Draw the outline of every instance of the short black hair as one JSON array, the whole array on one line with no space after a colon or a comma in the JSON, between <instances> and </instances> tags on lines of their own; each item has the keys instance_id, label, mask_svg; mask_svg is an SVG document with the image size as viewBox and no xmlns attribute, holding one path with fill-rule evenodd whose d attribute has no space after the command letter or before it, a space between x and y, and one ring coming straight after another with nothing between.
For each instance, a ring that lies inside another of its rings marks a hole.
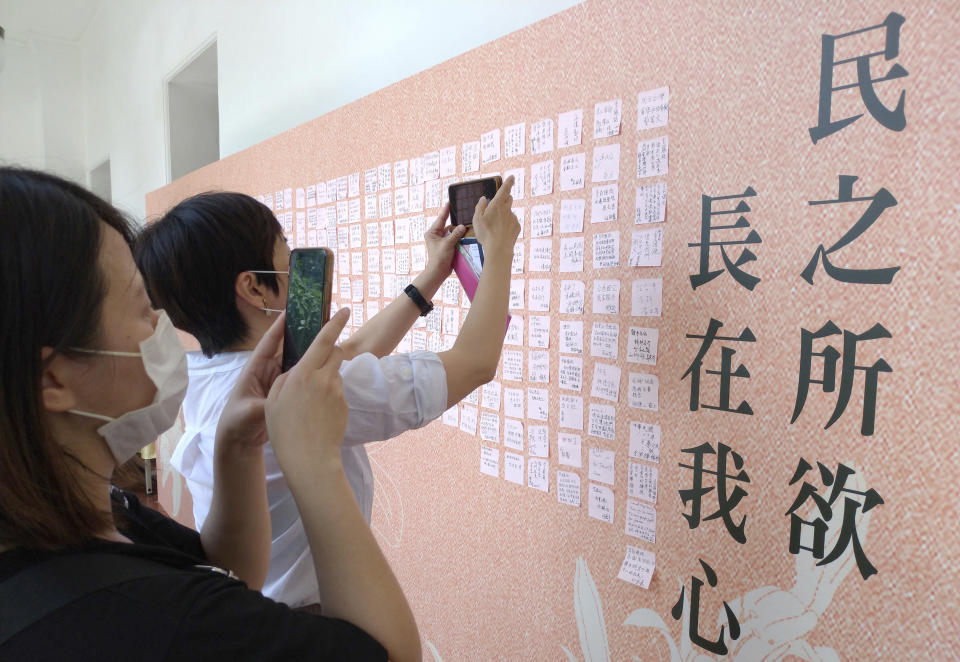
<instances>
[{"instance_id":1,"label":"short black hair","mask_svg":"<svg viewBox=\"0 0 960 662\"><path fill-rule=\"evenodd\" d=\"M197 195L180 202L159 220L148 225L136 239L134 254L154 306L165 310L175 326L193 335L198 341L204 354L209 357L226 350L245 337L249 329L236 306L235 283L239 273L252 270L274 270L273 255L277 239L283 236L281 225L267 207L248 195L231 192L212 192ZM279 293L276 277L270 274L257 274L258 281Z\"/></svg>"}]
</instances>

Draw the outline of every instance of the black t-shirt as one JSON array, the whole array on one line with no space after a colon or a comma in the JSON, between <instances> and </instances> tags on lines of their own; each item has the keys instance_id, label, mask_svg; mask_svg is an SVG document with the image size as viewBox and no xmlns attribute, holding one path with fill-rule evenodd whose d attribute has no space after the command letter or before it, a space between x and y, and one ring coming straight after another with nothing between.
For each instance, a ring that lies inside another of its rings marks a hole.
<instances>
[{"instance_id":1,"label":"black t-shirt","mask_svg":"<svg viewBox=\"0 0 960 662\"><path fill-rule=\"evenodd\" d=\"M49 614L0 646L0 661L91 660L116 660L150 662L168 661L369 660L386 660L386 652L372 637L346 621L296 612L247 588L241 581L194 566L206 563L198 533L142 505L132 493L113 490L118 529L134 544L101 541L77 550L49 553L14 549L0 554L0 582L31 566L60 554L76 554L78 571L82 572L82 553L91 552L138 556L165 564L176 570L158 576L136 579L95 591ZM0 583L0 600L7 600Z\"/></svg>"}]
</instances>

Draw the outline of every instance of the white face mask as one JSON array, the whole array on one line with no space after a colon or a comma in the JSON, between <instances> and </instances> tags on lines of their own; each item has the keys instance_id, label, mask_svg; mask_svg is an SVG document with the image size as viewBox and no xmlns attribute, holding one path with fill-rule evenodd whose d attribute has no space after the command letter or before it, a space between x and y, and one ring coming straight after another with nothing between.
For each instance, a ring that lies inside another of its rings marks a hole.
<instances>
[{"instance_id":1,"label":"white face mask","mask_svg":"<svg viewBox=\"0 0 960 662\"><path fill-rule=\"evenodd\" d=\"M78 410L69 410L70 413L106 421L97 431L105 440L118 464L124 463L143 447L154 441L175 424L188 386L188 374L185 350L180 342L175 329L165 312L161 312L154 333L139 343L141 352L124 352L75 348L76 351L122 357L138 357L142 359L146 373L156 385L157 391L151 404L126 413L117 418Z\"/></svg>"}]
</instances>

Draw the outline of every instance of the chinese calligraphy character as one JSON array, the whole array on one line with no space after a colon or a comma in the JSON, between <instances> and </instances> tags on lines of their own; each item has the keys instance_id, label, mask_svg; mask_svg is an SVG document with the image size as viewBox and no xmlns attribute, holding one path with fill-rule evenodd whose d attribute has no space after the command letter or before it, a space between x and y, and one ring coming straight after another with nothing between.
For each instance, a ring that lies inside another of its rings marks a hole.
<instances>
[{"instance_id":1,"label":"chinese calligraphy character","mask_svg":"<svg viewBox=\"0 0 960 662\"><path fill-rule=\"evenodd\" d=\"M688 247L699 247L699 273L689 276L693 290L712 280L722 273L721 268L710 272L710 248L719 246L724 265L736 282L751 291L761 279L741 269L742 265L757 259L754 253L747 248L743 249L736 261L732 261L727 253L727 246L759 244L762 240L756 230L752 229L745 239L718 241L713 240L712 233L725 230L750 228L750 224L743 214L752 210L743 198L733 210L713 211L713 201L757 196L752 187L748 187L742 194L712 197L702 194L701 217L701 237L699 242L688 243ZM732 224L715 226L711 224L712 217L739 213L737 220Z\"/></svg>"},{"instance_id":2,"label":"chinese calligraphy character","mask_svg":"<svg viewBox=\"0 0 960 662\"><path fill-rule=\"evenodd\" d=\"M901 15L891 12L881 24L838 35L822 34L822 46L818 116L818 125L808 129L813 143L842 129L862 117L863 113L835 121L831 120L832 93L858 86L861 98L867 110L882 126L894 131L901 131L906 127L905 108L905 91L901 90L897 105L892 111L881 102L874 89L874 84L908 76L908 71L899 64L894 64L885 76L878 78L871 78L871 58L883 55L887 62L899 56L900 31L906 19ZM885 31L885 45L883 50L845 59L834 60L836 41L859 34L880 29ZM857 72L857 82L834 87L834 67L855 61Z\"/></svg>"},{"instance_id":3,"label":"chinese calligraphy character","mask_svg":"<svg viewBox=\"0 0 960 662\"><path fill-rule=\"evenodd\" d=\"M885 188L881 188L871 197L853 197L853 186L859 177L850 175L839 175L838 199L830 200L807 201L809 205L835 204L840 203L870 201L870 205L856 223L835 243L828 250L821 244L801 275L808 283L813 284L813 278L818 262L822 260L824 271L835 280L848 283L869 284L890 284L900 266L874 269L854 269L837 267L829 261L828 256L843 247L851 243L871 227L885 210L897 205L897 199Z\"/></svg>"},{"instance_id":4,"label":"chinese calligraphy character","mask_svg":"<svg viewBox=\"0 0 960 662\"><path fill-rule=\"evenodd\" d=\"M691 642L708 651L717 655L724 655L729 651L724 640L726 625L720 627L719 638L715 641L711 641L700 635L699 628L700 590L703 586L703 582L699 577L691 576L691 594L689 610L689 637ZM737 618L727 603L723 602L729 628L730 640L735 642L740 636L740 626ZM681 590L680 598L671 610L672 617L676 620L681 620L683 613L685 598L685 585ZM716 587L718 582L716 572L701 559L698 559L702 566L708 583L712 587Z\"/></svg>"},{"instance_id":5,"label":"chinese calligraphy character","mask_svg":"<svg viewBox=\"0 0 960 662\"><path fill-rule=\"evenodd\" d=\"M723 323L711 317L706 335L685 334L687 338L703 340L699 352L681 379L691 376L690 410L695 411L699 408L710 409L752 415L753 411L745 400L735 409L730 408L730 386L732 377L749 378L751 374L742 363L733 371L732 360L736 350L728 347L721 347L721 363L720 370L706 370L707 374L720 375L720 388L719 403L715 405L700 404L700 393L701 371L704 357L715 340L734 342L755 342L755 337L749 327L745 327L738 337L725 337L716 335Z\"/></svg>"},{"instance_id":6,"label":"chinese calligraphy character","mask_svg":"<svg viewBox=\"0 0 960 662\"><path fill-rule=\"evenodd\" d=\"M709 443L705 442L698 447L683 449L682 453L690 453L694 456L693 465L680 463L679 467L693 470L693 488L679 491L684 506L691 503L691 514L682 513L687 521L690 529L696 528L701 521L701 499L715 489L703 486L703 473L715 476L718 510L702 520L711 520L721 517L728 531L737 542L744 544L746 540L744 529L746 516L742 518L739 524L733 524L732 511L748 493L737 484L731 492L727 494L727 479L747 483L751 481L743 468L743 458L723 443L719 443L716 452ZM705 454L713 454L717 456L716 470L705 469L703 465ZM732 457L737 474L727 474L727 463L728 455Z\"/></svg>"},{"instance_id":7,"label":"chinese calligraphy character","mask_svg":"<svg viewBox=\"0 0 960 662\"><path fill-rule=\"evenodd\" d=\"M879 322L863 334L855 334L847 330L841 331L833 321L829 321L815 333L801 327L801 352L797 398L791 424L797 420L805 404L810 384L821 384L824 392L831 393L836 390L837 365L842 353L830 345L820 352L813 352L813 341L833 335L843 335L842 363L840 373L840 386L834 411L824 429L831 427L843 414L852 394L855 371L863 371L865 375L861 433L870 437L874 432L878 378L881 372L889 373L893 370L882 357L870 366L861 366L856 363L857 344L862 341L891 338L891 334ZM822 379L814 379L811 375L813 356L822 357L824 362Z\"/></svg>"},{"instance_id":8,"label":"chinese calligraphy character","mask_svg":"<svg viewBox=\"0 0 960 662\"><path fill-rule=\"evenodd\" d=\"M801 549L812 552L814 558L821 559L816 565L821 566L837 560L851 545L858 568L864 580L879 572L867 559L858 536L856 516L858 511L865 513L884 502L881 496L872 488L865 491L856 490L846 486L847 481L856 471L840 463L835 475L822 464L817 462L821 480L826 487L832 487L829 497L825 499L817 493L817 488L810 483L804 482L795 501L786 514L790 516L791 526L789 549L792 554L799 554ZM832 519L834 506L841 493L863 497L863 502L845 495L840 531L832 550L825 556L825 540L828 529L827 521ZM821 516L811 521L803 520L796 512L809 499L813 500ZM813 468L802 457L789 484L793 485ZM811 546L801 545L801 536L804 526L813 527L813 540Z\"/></svg>"}]
</instances>

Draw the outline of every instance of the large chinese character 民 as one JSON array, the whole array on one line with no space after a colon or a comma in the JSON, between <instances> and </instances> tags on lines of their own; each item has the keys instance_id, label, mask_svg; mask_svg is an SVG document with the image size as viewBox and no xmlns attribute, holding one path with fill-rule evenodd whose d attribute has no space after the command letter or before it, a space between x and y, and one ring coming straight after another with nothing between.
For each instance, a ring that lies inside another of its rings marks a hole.
<instances>
[{"instance_id":1,"label":"large chinese character \u6c11","mask_svg":"<svg viewBox=\"0 0 960 662\"><path fill-rule=\"evenodd\" d=\"M750 186L741 194L713 197L702 194L700 242L688 243L688 247L699 247L699 273L689 275L693 290L722 274L722 269L710 270L710 249L719 246L724 265L736 282L747 289L752 291L761 279L741 269L742 265L757 259L754 253L745 247L735 261L731 260L727 252L727 246L742 246L763 243L759 235L753 228L744 239L714 240L713 234L720 231L751 228L751 226L743 214L752 211L744 198L756 196L756 192ZM713 201L736 199L740 197L740 201L732 210L713 210ZM712 225L713 216L725 216L733 214L739 217L732 224Z\"/></svg>"},{"instance_id":2,"label":"large chinese character \u6c11","mask_svg":"<svg viewBox=\"0 0 960 662\"><path fill-rule=\"evenodd\" d=\"M885 75L873 79L871 72L871 60L882 55L887 62L899 56L900 31L906 19L901 15L892 12L880 24L838 35L822 34L822 45L818 115L817 125L808 129L813 143L842 129L862 117L863 113L837 120L831 119L832 100L835 92L857 87L864 105L873 118L886 128L895 131L901 131L906 127L905 108L905 91L901 90L896 107L891 110L881 102L874 88L874 84L908 76L907 70L896 62ZM884 30L884 49L849 58L835 59L837 41L874 30ZM837 67L856 62L857 82L834 86L834 71Z\"/></svg>"},{"instance_id":3,"label":"large chinese character \u6c11","mask_svg":"<svg viewBox=\"0 0 960 662\"><path fill-rule=\"evenodd\" d=\"M857 530L857 511L865 513L885 502L874 489L856 490L846 486L847 481L856 472L843 464L839 464L835 475L822 464L817 462L822 484L832 489L826 499L817 493L817 488L809 482L804 482L795 501L787 512L791 522L789 549L792 554L799 554L801 550L810 551L815 558L821 559L816 565L821 566L838 560L850 545L863 580L878 572L865 556ZM844 497L840 531L830 552L825 557L828 523L834 517L833 509L841 494L863 497L863 502L849 496ZM810 521L801 518L796 511L812 498L820 516ZM801 479L813 467L802 457L789 484L792 485ZM810 546L803 545L801 540L804 527L812 527L812 541Z\"/></svg>"},{"instance_id":4,"label":"large chinese character \u6c11","mask_svg":"<svg viewBox=\"0 0 960 662\"><path fill-rule=\"evenodd\" d=\"M801 274L808 283L812 284L818 262L822 261L825 272L835 280L847 283L868 284L890 284L900 267L891 267L867 269L857 269L838 267L831 263L828 256L854 241L870 228L885 210L897 205L897 199L885 188L881 188L871 197L853 197L853 186L859 177L850 175L839 175L838 199L808 201L809 206L818 205L870 201L869 205L860 218L842 237L828 249L821 244Z\"/></svg>"},{"instance_id":5,"label":"large chinese character \u6c11","mask_svg":"<svg viewBox=\"0 0 960 662\"><path fill-rule=\"evenodd\" d=\"M691 595L690 599L688 632L691 642L704 649L716 655L725 655L728 651L725 636L726 625L721 626L719 636L715 641L708 640L699 633L700 592L704 582L699 577L691 576ZM729 627L730 640L735 641L741 636L740 624L733 611L726 602L722 602ZM680 621L683 615L686 586L681 589L680 598L671 610L671 614L674 619ZM708 583L711 587L716 587L718 582L716 572L706 563L702 559L698 559L701 564Z\"/></svg>"},{"instance_id":6,"label":"large chinese character \u6c11","mask_svg":"<svg viewBox=\"0 0 960 662\"><path fill-rule=\"evenodd\" d=\"M745 327L738 337L726 337L716 335L724 323L711 317L707 331L704 335L686 334L686 338L703 340L700 349L681 379L691 378L690 410L695 411L699 408L710 409L752 415L752 409L744 399L734 410L730 406L730 386L733 377L750 378L750 373L742 363L734 370L732 366L733 356L737 351L729 347L721 347L721 364L719 370L706 369L707 374L720 376L720 391L717 405L700 404L700 394L701 374L704 359L714 341L735 342L755 342L755 337L749 327Z\"/></svg>"},{"instance_id":7,"label":"large chinese character \u6c11","mask_svg":"<svg viewBox=\"0 0 960 662\"><path fill-rule=\"evenodd\" d=\"M857 344L862 341L891 338L890 334L879 322L862 334L855 334L848 330L841 330L834 322L829 321L815 333L801 327L801 352L797 396L791 423L796 422L806 402L810 384L820 384L824 392L831 393L836 391L837 365L842 356L839 390L835 409L824 429L831 427L844 412L851 398L856 370L865 372L861 433L866 436L873 435L876 410L876 400L879 372L892 373L892 369L882 357L868 367L856 364ZM813 341L843 333L843 353L829 345L821 352L813 351ZM812 364L814 356L823 358L823 368L822 379L813 379L812 374Z\"/></svg>"},{"instance_id":8,"label":"large chinese character \u6c11","mask_svg":"<svg viewBox=\"0 0 960 662\"><path fill-rule=\"evenodd\" d=\"M688 524L690 529L696 528L702 520L722 519L729 533L736 541L742 544L746 543L745 530L745 515L737 525L733 522L732 511L748 493L737 484L728 494L727 480L750 483L749 477L743 468L743 458L729 447L722 443L718 443L716 452L709 443L705 442L699 446L682 450L683 453L691 453L694 457L692 465L679 463L679 467L693 470L692 488L680 490L679 494L684 505L691 504L691 513L682 513ZM716 477L717 511L708 516L701 518L703 497L716 488L704 486L704 474L708 474ZM716 470L704 468L704 458L707 454L716 455ZM728 457L732 458L736 474L728 473L727 467Z\"/></svg>"}]
</instances>

